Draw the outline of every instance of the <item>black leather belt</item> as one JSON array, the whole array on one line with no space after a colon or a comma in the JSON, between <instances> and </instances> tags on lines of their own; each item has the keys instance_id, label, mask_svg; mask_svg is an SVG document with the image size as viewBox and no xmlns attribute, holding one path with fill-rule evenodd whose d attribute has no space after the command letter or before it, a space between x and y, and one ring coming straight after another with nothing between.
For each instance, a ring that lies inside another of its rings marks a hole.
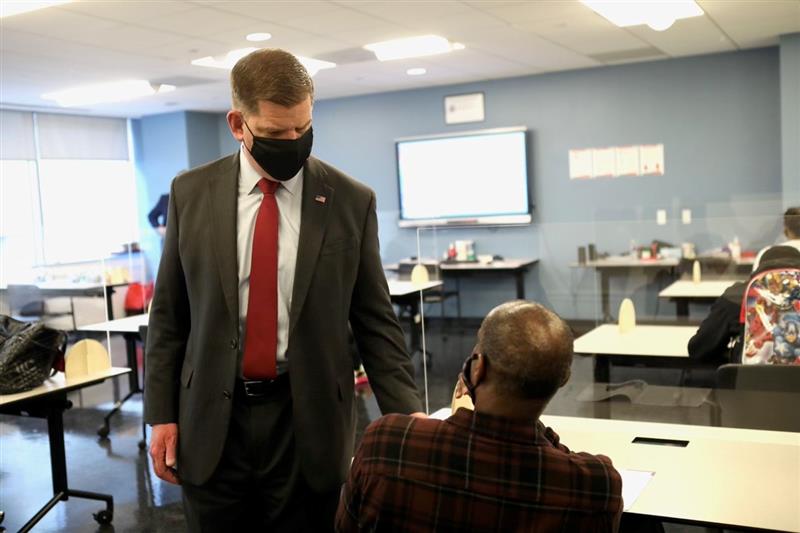
<instances>
[{"instance_id":1,"label":"black leather belt","mask_svg":"<svg viewBox=\"0 0 800 533\"><path fill-rule=\"evenodd\" d=\"M276 392L285 388L289 383L289 376L287 372L277 376L275 379L267 380L257 380L237 379L235 385L235 392L238 397L251 399L267 397Z\"/></svg>"}]
</instances>

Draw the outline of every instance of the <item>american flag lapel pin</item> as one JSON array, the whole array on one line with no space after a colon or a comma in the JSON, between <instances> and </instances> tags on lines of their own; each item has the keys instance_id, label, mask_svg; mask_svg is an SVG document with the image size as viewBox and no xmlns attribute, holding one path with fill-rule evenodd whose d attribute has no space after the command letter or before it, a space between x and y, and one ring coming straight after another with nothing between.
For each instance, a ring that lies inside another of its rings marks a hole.
<instances>
[{"instance_id":1,"label":"american flag lapel pin","mask_svg":"<svg viewBox=\"0 0 800 533\"><path fill-rule=\"evenodd\" d=\"M316 195L314 199L315 199L315 201L321 204L325 204L327 199L326 198L325 196L321 195Z\"/></svg>"}]
</instances>

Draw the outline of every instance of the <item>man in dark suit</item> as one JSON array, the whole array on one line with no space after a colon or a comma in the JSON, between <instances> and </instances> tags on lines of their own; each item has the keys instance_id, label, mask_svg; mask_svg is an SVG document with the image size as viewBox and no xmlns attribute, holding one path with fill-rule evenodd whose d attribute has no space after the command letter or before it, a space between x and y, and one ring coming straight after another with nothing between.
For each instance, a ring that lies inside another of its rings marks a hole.
<instances>
[{"instance_id":1,"label":"man in dark suit","mask_svg":"<svg viewBox=\"0 0 800 533\"><path fill-rule=\"evenodd\" d=\"M179 175L171 185L166 237L151 311L148 337L145 418L153 427L150 452L158 477L183 486L185 511L191 531L331 531L339 492L351 460L355 418L352 361L348 346L348 320L382 411L423 415L403 337L392 308L379 254L374 192L311 155L313 84L304 67L287 51L261 49L240 60L231 72L233 108L226 117L232 134L241 144L240 152Z\"/></svg>"}]
</instances>

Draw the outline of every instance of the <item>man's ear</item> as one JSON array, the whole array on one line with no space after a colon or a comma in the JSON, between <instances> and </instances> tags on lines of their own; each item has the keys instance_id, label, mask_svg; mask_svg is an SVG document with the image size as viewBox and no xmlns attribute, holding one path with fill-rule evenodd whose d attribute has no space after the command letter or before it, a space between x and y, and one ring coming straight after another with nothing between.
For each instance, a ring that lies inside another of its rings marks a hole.
<instances>
[{"instance_id":1,"label":"man's ear","mask_svg":"<svg viewBox=\"0 0 800 533\"><path fill-rule=\"evenodd\" d=\"M236 110L230 110L226 116L227 122L232 135L237 141L242 142L244 138L244 125L242 113Z\"/></svg>"},{"instance_id":2,"label":"man's ear","mask_svg":"<svg viewBox=\"0 0 800 533\"><path fill-rule=\"evenodd\" d=\"M485 379L487 368L487 360L482 353L475 353L471 366L471 376L470 376L473 386L476 386Z\"/></svg>"}]
</instances>

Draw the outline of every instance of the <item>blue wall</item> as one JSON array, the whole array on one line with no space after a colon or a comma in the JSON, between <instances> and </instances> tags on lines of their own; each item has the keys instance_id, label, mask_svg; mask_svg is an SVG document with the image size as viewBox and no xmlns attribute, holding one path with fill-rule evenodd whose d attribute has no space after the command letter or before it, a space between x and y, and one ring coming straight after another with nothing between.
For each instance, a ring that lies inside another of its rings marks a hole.
<instances>
[{"instance_id":1,"label":"blue wall","mask_svg":"<svg viewBox=\"0 0 800 533\"><path fill-rule=\"evenodd\" d=\"M785 103L787 59L796 58L796 40L781 41L781 47L557 73L316 102L314 154L371 186L377 191L382 255L386 263L417 254L417 231L397 228L398 206L395 171L394 138L517 125L529 127L530 169L535 223L521 227L420 231L420 246L424 256L439 256L451 240L474 238L479 252L514 257L540 257L541 263L526 277L527 296L547 303L568 318L599 318L599 287L593 271L571 268L578 246L596 242L599 250L615 253L626 251L632 240L641 245L657 238L675 243L695 242L700 250L720 247L738 236L745 248L758 248L778 238L784 190L792 187L794 178L782 170L781 145L786 166L787 148L781 129L800 97ZM134 122L136 145L144 147L142 179L150 198L159 195L177 171L238 150L222 114L188 113L148 117ZM568 149L662 142L665 146L665 176L579 181L568 180ZM657 284L642 275L612 284L612 309L626 296L632 296L641 315L674 315L673 304L657 301ZM474 279L464 285L463 315L481 317L493 306L514 296L512 281ZM445 126L442 101L445 95L476 91L485 92L486 119L483 123ZM684 226L679 219L681 208L692 209L693 223ZM656 209L667 209L668 225L655 224Z\"/></svg>"},{"instance_id":2,"label":"blue wall","mask_svg":"<svg viewBox=\"0 0 800 533\"><path fill-rule=\"evenodd\" d=\"M641 244L656 238L678 243L691 240L701 249L721 246L738 235L745 247L760 247L777 236L782 187L781 156L779 57L777 48L541 75L452 86L322 101L315 104L315 154L375 188L377 193L383 257L386 262L416 254L416 231L397 228L398 204L395 173L394 138L525 124L530 130L530 172L535 210L533 226L514 228L422 232L422 255L440 255L449 241L459 238L475 238L480 253L541 257L542 263L527 277L527 295L550 304L567 317L597 317L597 285L593 272L569 268L579 245L595 242L602 251L623 252L632 239ZM583 181L568 180L568 149L594 147L649 143L664 143L666 176ZM448 126L443 123L443 98L448 94L484 91L487 115L484 123ZM475 280L463 308L466 316L483 316L492 306L513 296L513 285ZM674 314L671 304L658 306L655 288L644 278L615 287L614 307L622 296L634 296L643 314ZM692 208L694 222L686 227L675 221L682 208ZM665 227L654 224L658 207L668 210L669 222Z\"/></svg>"},{"instance_id":3,"label":"blue wall","mask_svg":"<svg viewBox=\"0 0 800 533\"><path fill-rule=\"evenodd\" d=\"M800 205L800 33L780 37L780 73L781 95L782 160L784 207Z\"/></svg>"},{"instance_id":4,"label":"blue wall","mask_svg":"<svg viewBox=\"0 0 800 533\"><path fill-rule=\"evenodd\" d=\"M156 273L161 250L161 238L148 223L147 215L161 195L169 192L171 182L176 174L219 157L219 143L217 131L218 113L176 112L167 114L153 115L131 121L135 162L140 228L140 246L145 254L150 274Z\"/></svg>"}]
</instances>

